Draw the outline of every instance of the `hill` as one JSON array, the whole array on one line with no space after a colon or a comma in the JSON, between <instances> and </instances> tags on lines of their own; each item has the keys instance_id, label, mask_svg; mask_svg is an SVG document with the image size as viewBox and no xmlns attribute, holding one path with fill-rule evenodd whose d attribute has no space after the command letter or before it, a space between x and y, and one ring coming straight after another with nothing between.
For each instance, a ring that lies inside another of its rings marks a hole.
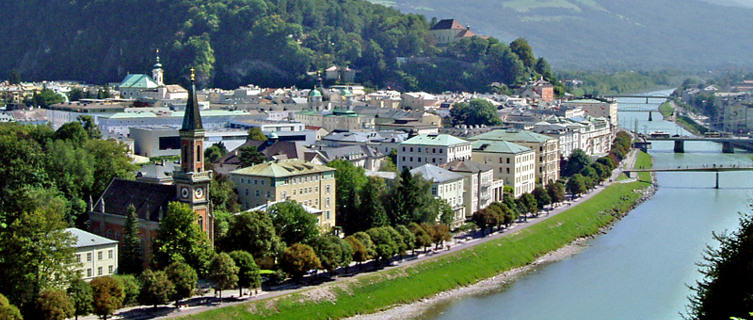
<instances>
[{"instance_id":1,"label":"hill","mask_svg":"<svg viewBox=\"0 0 753 320\"><path fill-rule=\"evenodd\" d=\"M401 14L398 10L358 0L33 0L6 0L0 2L0 16L4 32L0 33L0 73L5 76L15 69L24 80L74 79L99 83L120 81L127 73L147 73L154 62L155 51L160 48L166 83L187 83L188 68L196 67L198 85L230 88L249 83L274 87L295 85L312 87L316 77L306 73L335 65L347 65L360 71L360 81L373 86L425 91L459 90L479 91L496 81L512 86L539 74L552 78L546 61L534 61L529 45L519 46L524 49L512 52L509 46L494 39L472 38L449 47L438 47L429 32L430 24L422 15Z\"/></svg>"},{"instance_id":2,"label":"hill","mask_svg":"<svg viewBox=\"0 0 753 320\"><path fill-rule=\"evenodd\" d=\"M536 53L547 57L556 69L646 70L662 68L689 68L698 69L737 65L752 66L753 55L753 28L747 27L753 24L753 0L629 0L503 0L499 1L423 0L393 0L381 3L390 4L404 12L420 13L428 17L447 18L457 18L461 23L470 24L476 33L494 36L506 41L523 36L537 49Z\"/></svg>"}]
</instances>

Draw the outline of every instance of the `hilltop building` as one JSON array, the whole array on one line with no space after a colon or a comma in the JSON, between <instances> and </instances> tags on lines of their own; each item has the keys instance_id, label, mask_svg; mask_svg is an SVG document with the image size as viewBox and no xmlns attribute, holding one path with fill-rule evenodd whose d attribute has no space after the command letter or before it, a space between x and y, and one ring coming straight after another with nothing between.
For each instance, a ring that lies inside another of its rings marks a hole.
<instances>
[{"instance_id":1,"label":"hilltop building","mask_svg":"<svg viewBox=\"0 0 753 320\"><path fill-rule=\"evenodd\" d=\"M144 74L128 74L118 86L118 89L122 98L131 99L147 98L161 100L161 99L170 100L184 100L188 98L188 91L178 85L164 85L164 72L159 56L159 50L157 50L156 61L153 67L151 76Z\"/></svg>"},{"instance_id":2,"label":"hilltop building","mask_svg":"<svg viewBox=\"0 0 753 320\"><path fill-rule=\"evenodd\" d=\"M463 38L467 38L475 36L477 35L471 31L469 26L465 26L454 19L443 19L433 26L431 27L430 31L437 41L438 44L444 45L456 42Z\"/></svg>"}]
</instances>

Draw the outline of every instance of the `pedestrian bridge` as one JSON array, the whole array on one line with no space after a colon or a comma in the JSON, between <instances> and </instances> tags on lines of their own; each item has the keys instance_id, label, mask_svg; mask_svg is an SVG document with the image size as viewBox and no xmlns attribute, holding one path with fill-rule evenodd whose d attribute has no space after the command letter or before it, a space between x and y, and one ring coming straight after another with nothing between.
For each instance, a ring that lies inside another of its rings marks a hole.
<instances>
[{"instance_id":1,"label":"pedestrian bridge","mask_svg":"<svg viewBox=\"0 0 753 320\"><path fill-rule=\"evenodd\" d=\"M712 165L710 166L693 167L685 166L686 167L679 166L676 168L630 168L622 170L630 177L634 177L634 173L643 172L716 172L715 189L719 189L719 172L742 171L753 171L753 166L723 165Z\"/></svg>"},{"instance_id":2,"label":"pedestrian bridge","mask_svg":"<svg viewBox=\"0 0 753 320\"><path fill-rule=\"evenodd\" d=\"M674 151L677 153L684 153L685 147L685 142L692 141L706 141L722 143L722 153L734 153L734 148L738 148L753 152L753 139L748 137L714 137L692 136L674 136L666 137L652 136L641 136L641 140L646 142L651 141L674 141Z\"/></svg>"}]
</instances>

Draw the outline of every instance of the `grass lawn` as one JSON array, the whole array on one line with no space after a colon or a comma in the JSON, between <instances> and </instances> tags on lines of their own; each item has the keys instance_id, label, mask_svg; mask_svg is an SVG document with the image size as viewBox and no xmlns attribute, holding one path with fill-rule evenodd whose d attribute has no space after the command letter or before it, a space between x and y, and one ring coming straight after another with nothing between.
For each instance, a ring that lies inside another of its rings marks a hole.
<instances>
[{"instance_id":1,"label":"grass lawn","mask_svg":"<svg viewBox=\"0 0 753 320\"><path fill-rule=\"evenodd\" d=\"M674 112L674 108L672 106L670 101L666 101L668 102L665 102L659 106L659 110L660 112L663 116L665 118L671 117Z\"/></svg>"},{"instance_id":2,"label":"grass lawn","mask_svg":"<svg viewBox=\"0 0 753 320\"><path fill-rule=\"evenodd\" d=\"M701 135L705 133L708 129L703 126L687 116L682 115L678 115L676 121L676 122L687 130L697 135Z\"/></svg>"},{"instance_id":3,"label":"grass lawn","mask_svg":"<svg viewBox=\"0 0 753 320\"><path fill-rule=\"evenodd\" d=\"M631 183L611 185L597 195L575 207L526 229L515 231L505 237L489 241L467 249L409 266L369 274L350 281L316 287L300 292L283 296L277 299L270 299L216 309L186 317L192 319L335 319L384 310L399 304L409 303L432 296L440 292L472 284L511 269L529 264L541 255L564 246L578 238L592 235L624 213L641 197L640 190L650 185L650 173L640 175L640 180ZM650 156L642 152L637 156L636 165L650 166L651 160Z\"/></svg>"}]
</instances>

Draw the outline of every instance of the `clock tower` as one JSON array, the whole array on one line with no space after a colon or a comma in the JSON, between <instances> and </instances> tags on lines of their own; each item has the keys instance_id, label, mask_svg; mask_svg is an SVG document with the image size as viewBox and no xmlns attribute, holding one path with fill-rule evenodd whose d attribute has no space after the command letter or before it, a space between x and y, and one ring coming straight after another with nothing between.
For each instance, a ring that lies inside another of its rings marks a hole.
<instances>
[{"instance_id":1,"label":"clock tower","mask_svg":"<svg viewBox=\"0 0 753 320\"><path fill-rule=\"evenodd\" d=\"M208 235L212 244L214 240L213 228L214 220L212 207L208 199L209 194L209 184L212 178L212 170L204 171L203 147L205 132L202 125L196 93L194 68L191 68L191 85L181 128L179 132L181 140L181 168L174 173L174 179L177 190L178 201L189 205L197 215L197 222L202 230Z\"/></svg>"}]
</instances>

